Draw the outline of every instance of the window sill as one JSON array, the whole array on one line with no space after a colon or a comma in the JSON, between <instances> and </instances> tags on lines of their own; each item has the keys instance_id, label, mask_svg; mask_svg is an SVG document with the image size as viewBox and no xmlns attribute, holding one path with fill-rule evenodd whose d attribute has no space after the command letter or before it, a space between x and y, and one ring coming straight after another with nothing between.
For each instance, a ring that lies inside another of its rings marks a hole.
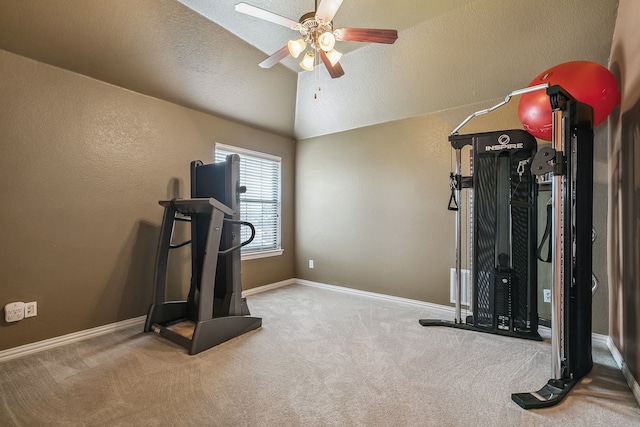
<instances>
[{"instance_id":1,"label":"window sill","mask_svg":"<svg viewBox=\"0 0 640 427\"><path fill-rule=\"evenodd\" d=\"M241 260L244 261L249 260L269 257L282 255L282 254L284 250L282 249L278 249L276 250L263 251L259 252L246 254L241 255Z\"/></svg>"}]
</instances>

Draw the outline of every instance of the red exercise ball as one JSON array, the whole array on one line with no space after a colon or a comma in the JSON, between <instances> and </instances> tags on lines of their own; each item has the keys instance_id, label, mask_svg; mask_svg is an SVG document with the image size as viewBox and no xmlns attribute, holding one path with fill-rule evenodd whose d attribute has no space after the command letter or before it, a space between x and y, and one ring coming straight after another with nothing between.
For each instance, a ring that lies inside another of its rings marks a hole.
<instances>
[{"instance_id":1,"label":"red exercise ball","mask_svg":"<svg viewBox=\"0 0 640 427\"><path fill-rule=\"evenodd\" d=\"M616 79L608 69L594 62L586 61L573 61L557 65L545 71L532 80L529 86L547 83L551 86L559 85L571 94L577 100L592 106L594 111L594 128L603 122L620 101L620 95ZM549 98L544 90L540 90L522 95L519 102L518 109L519 118L526 131L538 138L549 141L552 139L552 116Z\"/></svg>"}]
</instances>

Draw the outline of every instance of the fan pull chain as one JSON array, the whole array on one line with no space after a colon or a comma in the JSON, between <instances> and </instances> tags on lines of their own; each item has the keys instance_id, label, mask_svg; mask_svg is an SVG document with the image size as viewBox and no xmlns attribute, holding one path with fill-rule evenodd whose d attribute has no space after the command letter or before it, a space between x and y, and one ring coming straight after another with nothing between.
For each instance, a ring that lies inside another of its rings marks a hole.
<instances>
[{"instance_id":1,"label":"fan pull chain","mask_svg":"<svg viewBox=\"0 0 640 427\"><path fill-rule=\"evenodd\" d=\"M318 82L319 82L319 70L318 70L320 61L319 63L318 55L314 55L314 74L315 82L317 86L317 90L314 94L314 99L317 99L318 93L319 92L321 91L321 87Z\"/></svg>"}]
</instances>

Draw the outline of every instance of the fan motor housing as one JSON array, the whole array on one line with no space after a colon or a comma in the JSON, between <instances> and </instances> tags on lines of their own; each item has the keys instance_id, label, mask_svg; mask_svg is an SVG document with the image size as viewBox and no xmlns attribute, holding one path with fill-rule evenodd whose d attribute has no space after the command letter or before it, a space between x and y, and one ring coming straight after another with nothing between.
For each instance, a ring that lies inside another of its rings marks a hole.
<instances>
[{"instance_id":1,"label":"fan motor housing","mask_svg":"<svg viewBox=\"0 0 640 427\"><path fill-rule=\"evenodd\" d=\"M315 42L318 36L326 32L332 32L332 22L319 22L316 18L315 12L308 12L301 17L299 21L300 23L300 34L304 37L306 37L308 42Z\"/></svg>"}]
</instances>

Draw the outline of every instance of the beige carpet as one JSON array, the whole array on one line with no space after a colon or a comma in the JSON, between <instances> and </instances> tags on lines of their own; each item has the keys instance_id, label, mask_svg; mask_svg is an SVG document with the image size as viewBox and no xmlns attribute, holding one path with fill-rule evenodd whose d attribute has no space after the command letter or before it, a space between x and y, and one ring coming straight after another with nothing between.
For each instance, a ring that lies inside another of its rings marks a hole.
<instances>
[{"instance_id":1,"label":"beige carpet","mask_svg":"<svg viewBox=\"0 0 640 427\"><path fill-rule=\"evenodd\" d=\"M640 426L640 410L608 350L601 342L594 345L595 368L558 407L526 412L511 401L510 393L533 391L543 386L550 377L550 344L440 327L427 328L419 326L418 319L436 317L425 308L296 284L249 297L248 301L252 314L263 317L263 327L195 356L188 356L185 349L155 335L141 333L141 326L0 363L0 426L522 426Z\"/></svg>"}]
</instances>

